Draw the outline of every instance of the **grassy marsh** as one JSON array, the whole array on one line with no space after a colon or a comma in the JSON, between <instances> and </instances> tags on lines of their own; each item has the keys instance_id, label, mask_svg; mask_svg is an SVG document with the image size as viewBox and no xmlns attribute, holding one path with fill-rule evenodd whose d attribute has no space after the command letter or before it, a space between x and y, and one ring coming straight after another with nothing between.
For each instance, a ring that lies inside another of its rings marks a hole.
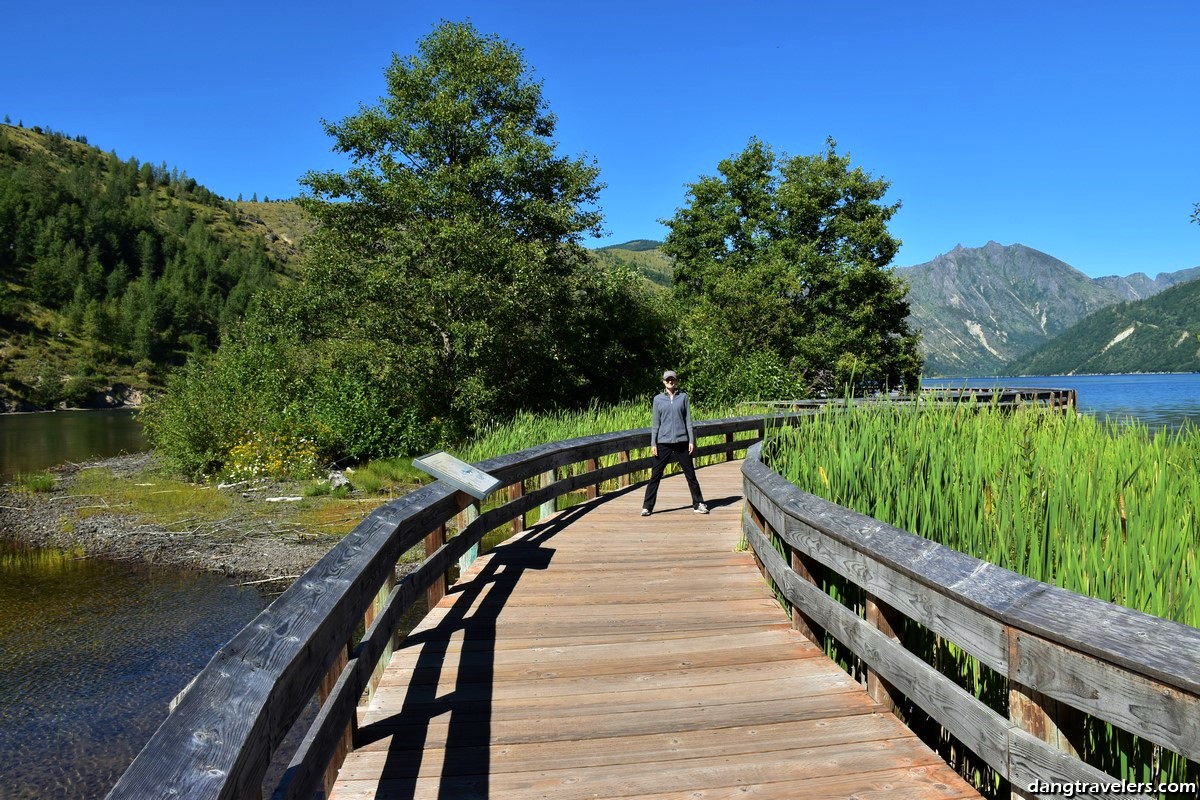
<instances>
[{"instance_id":1,"label":"grassy marsh","mask_svg":"<svg viewBox=\"0 0 1200 800\"><path fill-rule=\"evenodd\" d=\"M767 462L800 488L913 533L1035 579L1161 617L1200 628L1200 431L1193 427L1152 435L1144 425L1114 423L1032 407L1010 413L968 405L920 410L884 404L857 405L842 413L831 409L793 429L779 430L765 449ZM1083 722L1084 757L1095 766L1134 782L1197 780L1200 766L1089 716ZM1000 713L1007 713L1008 680L916 623L907 622L900 634L906 646ZM946 756L987 793L999 790L999 780L943 740ZM832 575L825 587L833 597L861 613L865 600L861 588ZM856 670L854 659L833 643L830 651L847 669Z\"/></svg>"}]
</instances>

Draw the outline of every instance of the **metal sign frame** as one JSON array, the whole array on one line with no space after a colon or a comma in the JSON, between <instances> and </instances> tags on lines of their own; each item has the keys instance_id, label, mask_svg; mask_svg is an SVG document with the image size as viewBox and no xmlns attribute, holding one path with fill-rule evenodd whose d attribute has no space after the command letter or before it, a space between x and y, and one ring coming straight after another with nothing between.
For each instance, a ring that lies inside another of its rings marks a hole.
<instances>
[{"instance_id":1,"label":"metal sign frame","mask_svg":"<svg viewBox=\"0 0 1200 800\"><path fill-rule=\"evenodd\" d=\"M467 463L444 451L437 451L414 459L413 464L435 478L442 480L459 490L481 501L501 485L501 481L493 476Z\"/></svg>"}]
</instances>

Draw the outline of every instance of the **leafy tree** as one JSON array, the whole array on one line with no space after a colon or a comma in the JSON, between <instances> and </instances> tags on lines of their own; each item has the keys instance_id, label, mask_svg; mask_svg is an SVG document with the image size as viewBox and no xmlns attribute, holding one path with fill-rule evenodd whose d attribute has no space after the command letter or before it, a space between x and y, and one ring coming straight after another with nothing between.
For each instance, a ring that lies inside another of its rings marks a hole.
<instances>
[{"instance_id":1,"label":"leafy tree","mask_svg":"<svg viewBox=\"0 0 1200 800\"><path fill-rule=\"evenodd\" d=\"M839 155L831 138L822 153L800 157L776 156L769 145L753 138L744 151L720 162L717 176L704 176L689 187L687 205L665 222L670 231L662 250L675 257L674 292L685 311L688 340L687 360L693 386L723 399L796 393L812 388L838 391L849 383L894 387L915 385L920 372L919 335L908 330L905 285L887 268L901 244L886 229L899 204L882 203L890 183L851 166L849 156Z\"/></svg>"},{"instance_id":2,"label":"leafy tree","mask_svg":"<svg viewBox=\"0 0 1200 800\"><path fill-rule=\"evenodd\" d=\"M324 123L336 150L346 153L355 165L345 172L311 172L301 181L312 193L301 201L320 224L309 245L315 256L303 283L310 299L296 305L315 313L304 325L310 336L359 339L373 342L379 358L372 369L384 372L427 417L451 418L461 430L530 404L560 403L584 384L565 355L574 283L591 262L578 243L585 234L598 233L601 217L594 205L600 187L596 165L555 154L554 119L518 48L496 37L481 35L469 23L444 23L418 43L416 55L394 58L386 70L387 96L338 123Z\"/></svg>"},{"instance_id":3,"label":"leafy tree","mask_svg":"<svg viewBox=\"0 0 1200 800\"><path fill-rule=\"evenodd\" d=\"M246 316L213 356L197 358L172 377L166 396L143 415L156 447L185 472L213 472L249 433L305 439L329 460L409 454L458 439L481 424L524 410L619 400L641 390L674 342L669 307L632 271L601 265L579 242L599 230L598 170L592 162L555 154L554 122L518 48L463 23L445 23L419 42L415 56L393 58L386 72L388 95L326 129L354 164L347 171L311 172L301 181L308 191L300 200L315 221L299 281L247 299L233 290L225 307L246 301ZM134 316L138 298L129 296L129 316Z\"/></svg>"}]
</instances>

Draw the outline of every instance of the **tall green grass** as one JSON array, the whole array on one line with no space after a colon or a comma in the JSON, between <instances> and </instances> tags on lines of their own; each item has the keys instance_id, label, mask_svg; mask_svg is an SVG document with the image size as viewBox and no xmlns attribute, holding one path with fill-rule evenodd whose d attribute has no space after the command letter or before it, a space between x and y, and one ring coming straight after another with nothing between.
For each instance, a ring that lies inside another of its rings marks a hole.
<instances>
[{"instance_id":1,"label":"tall green grass","mask_svg":"<svg viewBox=\"0 0 1200 800\"><path fill-rule=\"evenodd\" d=\"M626 403L609 406L595 404L581 410L538 413L522 412L511 419L482 430L462 448L458 456L469 463L514 452L538 445L589 435L627 430L648 426L650 422L649 401L645 403Z\"/></svg>"},{"instance_id":2,"label":"tall green grass","mask_svg":"<svg viewBox=\"0 0 1200 800\"><path fill-rule=\"evenodd\" d=\"M773 467L798 486L844 506L1029 577L1200 628L1200 539L1196 517L1200 508L1200 431L1191 427L1155 435L1139 424L1120 425L1029 406L1014 413L965 405L951 410L932 406L915 414L911 407L872 404L854 406L844 413L832 409L795 428L782 430L767 449Z\"/></svg>"},{"instance_id":3,"label":"tall green grass","mask_svg":"<svg viewBox=\"0 0 1200 800\"><path fill-rule=\"evenodd\" d=\"M774 432L763 451L771 467L804 490L975 557L1050 584L1200 628L1200 431L1193 427L1153 435L1139 423L1119 424L1032 406L1009 412L973 405L919 407L861 403L845 410L829 409L795 427ZM1130 781L1195 780L1199 766L1091 718L1085 722L1085 759ZM1007 680L913 622L901 636L905 644L1001 713L1006 713ZM830 579L828 590L855 605L855 589ZM991 777L976 782L985 791L996 788Z\"/></svg>"},{"instance_id":4,"label":"tall green grass","mask_svg":"<svg viewBox=\"0 0 1200 800\"><path fill-rule=\"evenodd\" d=\"M27 473L20 473L16 475L15 480L16 485L23 491L31 493L47 493L53 490L55 483L54 475L48 472L44 471L43 472Z\"/></svg>"}]
</instances>

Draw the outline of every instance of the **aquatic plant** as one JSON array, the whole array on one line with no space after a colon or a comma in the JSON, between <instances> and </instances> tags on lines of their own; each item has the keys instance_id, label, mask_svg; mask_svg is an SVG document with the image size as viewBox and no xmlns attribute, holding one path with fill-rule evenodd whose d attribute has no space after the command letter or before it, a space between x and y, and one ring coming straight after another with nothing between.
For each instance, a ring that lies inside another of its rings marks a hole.
<instances>
[{"instance_id":1,"label":"aquatic plant","mask_svg":"<svg viewBox=\"0 0 1200 800\"><path fill-rule=\"evenodd\" d=\"M894 404L857 404L843 411L831 408L793 428L775 431L763 451L772 467L802 489L967 554L1056 586L1200 628L1200 533L1196 522L1200 504L1200 430L1193 427L1153 434L1140 422L1113 422L1031 406L1011 412L971 404L917 407ZM1083 721L1083 755L1092 764L1131 781L1195 780L1200 766L1090 716ZM1008 681L957 647L911 622L897 632L907 647L1003 714L1008 700ZM827 590L861 612L861 590L831 576ZM849 670L856 665L834 644L829 652ZM976 775L978 788L996 790L994 778Z\"/></svg>"},{"instance_id":2,"label":"aquatic plant","mask_svg":"<svg viewBox=\"0 0 1200 800\"><path fill-rule=\"evenodd\" d=\"M772 466L796 485L839 504L1021 574L1080 593L1195 626L1200 626L1200 569L1197 512L1200 508L1200 431L1192 427L1151 435L1144 425L1115 423L1031 406L1012 413L972 405L949 409L931 405L921 413L897 404L859 404L842 413L831 409L794 428L781 430L767 449Z\"/></svg>"},{"instance_id":3,"label":"aquatic plant","mask_svg":"<svg viewBox=\"0 0 1200 800\"><path fill-rule=\"evenodd\" d=\"M15 476L16 485L22 490L33 493L46 493L53 490L55 483L55 478L51 473L43 471L44 472L26 473L21 473Z\"/></svg>"}]
</instances>

